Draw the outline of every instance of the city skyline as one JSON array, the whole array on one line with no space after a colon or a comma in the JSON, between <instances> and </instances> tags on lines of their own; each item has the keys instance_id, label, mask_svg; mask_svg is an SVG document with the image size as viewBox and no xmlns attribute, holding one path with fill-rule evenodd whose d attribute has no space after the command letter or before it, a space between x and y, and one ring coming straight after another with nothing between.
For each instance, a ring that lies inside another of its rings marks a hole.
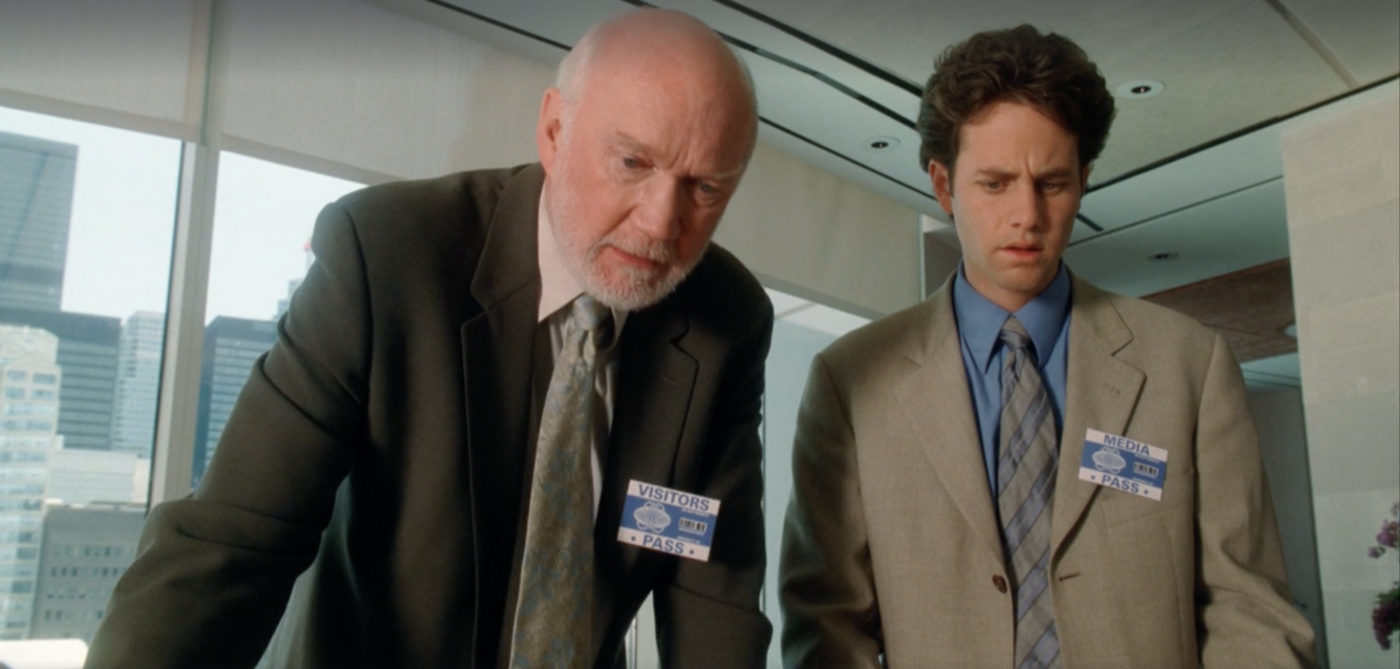
<instances>
[{"instance_id":1,"label":"city skyline","mask_svg":"<svg viewBox=\"0 0 1400 669\"><path fill-rule=\"evenodd\" d=\"M0 639L55 637L91 638L117 578L131 560L147 496L172 246L180 142L0 108L0 129L9 148L1 174L8 234L0 237L0 281L15 298L0 305L0 337L11 352L0 359L0 501ZM242 349L235 364L201 393L200 409L208 439L214 440L253 360L272 341L240 342L219 337L217 324L234 320L266 331L307 269L309 234L320 207L359 185L230 154L224 154L211 260L206 325L214 328L208 343ZM236 361L225 352L208 356L227 368ZM96 521L104 513L133 522ZM118 505L107 512L90 505Z\"/></svg>"},{"instance_id":2,"label":"city skyline","mask_svg":"<svg viewBox=\"0 0 1400 669\"><path fill-rule=\"evenodd\" d=\"M180 141L0 107L0 131L79 146L61 310L124 319L139 311L166 312L180 156ZM304 275L306 263L304 249L321 208L363 184L272 163L224 151L220 163L205 324L220 316L265 320L273 318L289 283Z\"/></svg>"}]
</instances>

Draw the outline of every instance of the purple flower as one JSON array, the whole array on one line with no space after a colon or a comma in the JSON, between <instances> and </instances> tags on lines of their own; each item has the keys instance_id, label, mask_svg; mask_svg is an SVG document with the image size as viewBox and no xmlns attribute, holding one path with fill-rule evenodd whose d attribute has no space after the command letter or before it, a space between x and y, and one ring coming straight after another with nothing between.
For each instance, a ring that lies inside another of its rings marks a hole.
<instances>
[{"instance_id":1,"label":"purple flower","mask_svg":"<svg viewBox=\"0 0 1400 669\"><path fill-rule=\"evenodd\" d=\"M1392 645L1390 637L1400 631L1400 582L1396 582L1391 589L1377 595L1372 613L1373 631L1378 643L1383 650L1389 650ZM1368 555L1372 558L1379 558L1387 552L1387 548L1396 549L1400 539L1400 523L1395 520L1384 520L1381 529L1376 538L1377 545L1368 548ZM1391 514L1400 519L1400 501L1392 507Z\"/></svg>"},{"instance_id":2,"label":"purple flower","mask_svg":"<svg viewBox=\"0 0 1400 669\"><path fill-rule=\"evenodd\" d=\"M1374 608L1372 614L1373 630L1377 641L1383 650L1389 650L1391 646L1390 636L1400 625L1400 600L1393 599L1389 601L1383 601Z\"/></svg>"},{"instance_id":3,"label":"purple flower","mask_svg":"<svg viewBox=\"0 0 1400 669\"><path fill-rule=\"evenodd\" d=\"M1378 544L1391 548L1397 548L1397 541L1400 540L1400 524L1395 521L1387 521L1383 523L1382 528L1376 539Z\"/></svg>"}]
</instances>

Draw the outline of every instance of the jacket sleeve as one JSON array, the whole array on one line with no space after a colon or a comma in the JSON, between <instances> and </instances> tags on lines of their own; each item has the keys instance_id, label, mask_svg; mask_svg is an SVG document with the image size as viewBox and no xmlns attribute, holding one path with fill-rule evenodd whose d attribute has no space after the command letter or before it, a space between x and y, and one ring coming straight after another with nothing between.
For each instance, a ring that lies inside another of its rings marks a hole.
<instances>
[{"instance_id":1,"label":"jacket sleeve","mask_svg":"<svg viewBox=\"0 0 1400 669\"><path fill-rule=\"evenodd\" d=\"M256 364L232 411L201 487L188 497L157 505L146 521L134 563L118 583L88 655L87 668L251 667L258 661L285 608L295 578L313 562L339 486L349 470L363 432L370 317L362 255L350 217L338 204L323 210L311 242L317 258L279 325L277 342Z\"/></svg>"},{"instance_id":2,"label":"jacket sleeve","mask_svg":"<svg viewBox=\"0 0 1400 669\"><path fill-rule=\"evenodd\" d=\"M1315 667L1314 630L1289 600L1280 539L1240 369L1223 338L1216 335L1212 358L1202 391L1196 437L1198 474L1196 603L1202 665L1207 669L1242 666L1271 667Z\"/></svg>"},{"instance_id":3,"label":"jacket sleeve","mask_svg":"<svg viewBox=\"0 0 1400 669\"><path fill-rule=\"evenodd\" d=\"M785 521L780 569L780 594L783 619L782 645L784 665L790 669L859 669L880 667L883 647L859 478L855 438L846 407L826 361L820 354L813 361L799 413L793 452L793 490Z\"/></svg>"},{"instance_id":4,"label":"jacket sleeve","mask_svg":"<svg viewBox=\"0 0 1400 669\"><path fill-rule=\"evenodd\" d=\"M773 311L765 299L763 315L757 327L750 328L751 337L735 347L718 390L705 441L705 454L697 493L722 501L721 521L716 525L709 562L675 559L673 578L661 580L654 593L658 649L663 668L673 669L722 667L762 669L765 665L773 627L757 606L766 568L766 556L763 508L762 449L758 432L761 421L766 361L773 327Z\"/></svg>"}]
</instances>

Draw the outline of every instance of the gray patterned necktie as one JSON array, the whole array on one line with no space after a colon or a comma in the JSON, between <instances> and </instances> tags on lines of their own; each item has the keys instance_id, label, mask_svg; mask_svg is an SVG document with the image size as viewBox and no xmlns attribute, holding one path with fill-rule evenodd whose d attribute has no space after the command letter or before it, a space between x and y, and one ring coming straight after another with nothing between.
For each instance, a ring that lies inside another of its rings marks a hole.
<instances>
[{"instance_id":1,"label":"gray patterned necktie","mask_svg":"<svg viewBox=\"0 0 1400 669\"><path fill-rule=\"evenodd\" d=\"M607 308L585 294L576 299L563 331L563 340L546 395L537 444L510 660L511 668L583 668L591 666L593 561L592 420L596 404L595 379L600 341L606 334L610 314Z\"/></svg>"},{"instance_id":2,"label":"gray patterned necktie","mask_svg":"<svg viewBox=\"0 0 1400 669\"><path fill-rule=\"evenodd\" d=\"M1049 397L1030 349L1030 336L1015 316L1008 318L1000 334L1005 352L1001 378L1000 453L998 463L998 505L1008 570L1015 602L1015 668L1030 669L1061 666L1052 602L1047 588L1052 508L1057 462L1057 442Z\"/></svg>"}]
</instances>

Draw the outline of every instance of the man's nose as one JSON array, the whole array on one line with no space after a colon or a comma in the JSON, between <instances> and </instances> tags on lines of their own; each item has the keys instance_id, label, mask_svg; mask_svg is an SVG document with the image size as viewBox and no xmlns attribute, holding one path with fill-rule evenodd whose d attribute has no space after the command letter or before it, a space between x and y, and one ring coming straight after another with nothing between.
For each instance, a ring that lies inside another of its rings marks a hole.
<instances>
[{"instance_id":1,"label":"man's nose","mask_svg":"<svg viewBox=\"0 0 1400 669\"><path fill-rule=\"evenodd\" d=\"M637 208L635 217L636 227L653 239L658 241L674 239L680 234L684 203L683 185L667 179L658 179L646 186L641 196L642 200Z\"/></svg>"},{"instance_id":2,"label":"man's nose","mask_svg":"<svg viewBox=\"0 0 1400 669\"><path fill-rule=\"evenodd\" d=\"M1038 185L1030 184L1013 188L1010 199L1011 213L1010 222L1017 227L1031 229L1038 228L1045 219L1046 200Z\"/></svg>"}]
</instances>

